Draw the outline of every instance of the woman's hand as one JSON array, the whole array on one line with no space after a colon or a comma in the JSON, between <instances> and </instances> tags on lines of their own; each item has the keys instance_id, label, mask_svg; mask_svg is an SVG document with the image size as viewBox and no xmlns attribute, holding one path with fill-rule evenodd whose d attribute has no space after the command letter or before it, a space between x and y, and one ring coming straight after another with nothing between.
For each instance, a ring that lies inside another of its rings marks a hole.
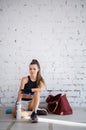
<instances>
[{"instance_id":1,"label":"woman's hand","mask_svg":"<svg viewBox=\"0 0 86 130\"><path fill-rule=\"evenodd\" d=\"M27 89L23 89L19 90L22 92L20 93L24 93L28 92L32 93L32 89L30 88L25 88Z\"/></svg>"}]
</instances>

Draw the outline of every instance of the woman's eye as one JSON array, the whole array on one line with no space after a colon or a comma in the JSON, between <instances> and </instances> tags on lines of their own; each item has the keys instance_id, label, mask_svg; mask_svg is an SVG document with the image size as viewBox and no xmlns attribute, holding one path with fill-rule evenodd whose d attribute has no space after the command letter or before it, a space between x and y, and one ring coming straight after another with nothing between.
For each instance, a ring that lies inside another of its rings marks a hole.
<instances>
[{"instance_id":1,"label":"woman's eye","mask_svg":"<svg viewBox=\"0 0 86 130\"><path fill-rule=\"evenodd\" d=\"M36 70L36 68L32 68L34 69L30 68L30 70Z\"/></svg>"}]
</instances>

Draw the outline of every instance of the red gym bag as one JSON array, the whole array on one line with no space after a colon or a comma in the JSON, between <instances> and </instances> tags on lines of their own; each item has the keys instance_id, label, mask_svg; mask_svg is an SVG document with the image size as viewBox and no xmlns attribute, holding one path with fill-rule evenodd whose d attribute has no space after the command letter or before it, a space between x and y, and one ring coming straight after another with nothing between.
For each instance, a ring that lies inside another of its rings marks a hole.
<instances>
[{"instance_id":1,"label":"red gym bag","mask_svg":"<svg viewBox=\"0 0 86 130\"><path fill-rule=\"evenodd\" d=\"M60 115L66 115L74 113L73 112L71 107L66 96L66 94L62 95L63 94L58 94L54 96L52 95L48 95L48 96L46 100L47 104L47 108L48 112Z\"/></svg>"}]
</instances>

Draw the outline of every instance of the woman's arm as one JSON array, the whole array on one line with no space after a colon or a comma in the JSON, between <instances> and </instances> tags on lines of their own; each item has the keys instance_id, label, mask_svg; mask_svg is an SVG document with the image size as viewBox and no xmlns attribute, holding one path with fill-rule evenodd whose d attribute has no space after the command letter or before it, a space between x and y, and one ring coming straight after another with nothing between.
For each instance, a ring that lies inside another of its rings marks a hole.
<instances>
[{"instance_id":1,"label":"woman's arm","mask_svg":"<svg viewBox=\"0 0 86 130\"><path fill-rule=\"evenodd\" d=\"M43 91L44 87L44 83L40 81L40 86L39 84L38 88L34 88L30 90L32 90L32 92L36 92L39 91L39 92Z\"/></svg>"},{"instance_id":2,"label":"woman's arm","mask_svg":"<svg viewBox=\"0 0 86 130\"><path fill-rule=\"evenodd\" d=\"M28 78L27 77L23 77L21 80L20 87L19 88L17 101L21 101L22 95L21 96L22 92L21 94L21 89L24 89L24 87L27 82Z\"/></svg>"},{"instance_id":3,"label":"woman's arm","mask_svg":"<svg viewBox=\"0 0 86 130\"><path fill-rule=\"evenodd\" d=\"M21 80L20 87L19 88L19 92L22 88L23 90L26 83L27 83L28 79L27 77L23 77Z\"/></svg>"}]
</instances>

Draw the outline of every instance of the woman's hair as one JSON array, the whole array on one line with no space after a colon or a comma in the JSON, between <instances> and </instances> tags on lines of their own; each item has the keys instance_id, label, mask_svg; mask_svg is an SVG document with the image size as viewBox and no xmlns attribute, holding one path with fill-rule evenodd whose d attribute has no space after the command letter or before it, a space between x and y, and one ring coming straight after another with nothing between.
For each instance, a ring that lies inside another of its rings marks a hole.
<instances>
[{"instance_id":1,"label":"woman's hair","mask_svg":"<svg viewBox=\"0 0 86 130\"><path fill-rule=\"evenodd\" d=\"M43 81L41 82L45 84L45 82L41 74L41 70L40 65L38 61L39 60L33 59L30 64L31 65L35 64L36 65L38 66L39 72L38 70L36 81L37 79L37 88L40 84L40 81Z\"/></svg>"}]
</instances>

